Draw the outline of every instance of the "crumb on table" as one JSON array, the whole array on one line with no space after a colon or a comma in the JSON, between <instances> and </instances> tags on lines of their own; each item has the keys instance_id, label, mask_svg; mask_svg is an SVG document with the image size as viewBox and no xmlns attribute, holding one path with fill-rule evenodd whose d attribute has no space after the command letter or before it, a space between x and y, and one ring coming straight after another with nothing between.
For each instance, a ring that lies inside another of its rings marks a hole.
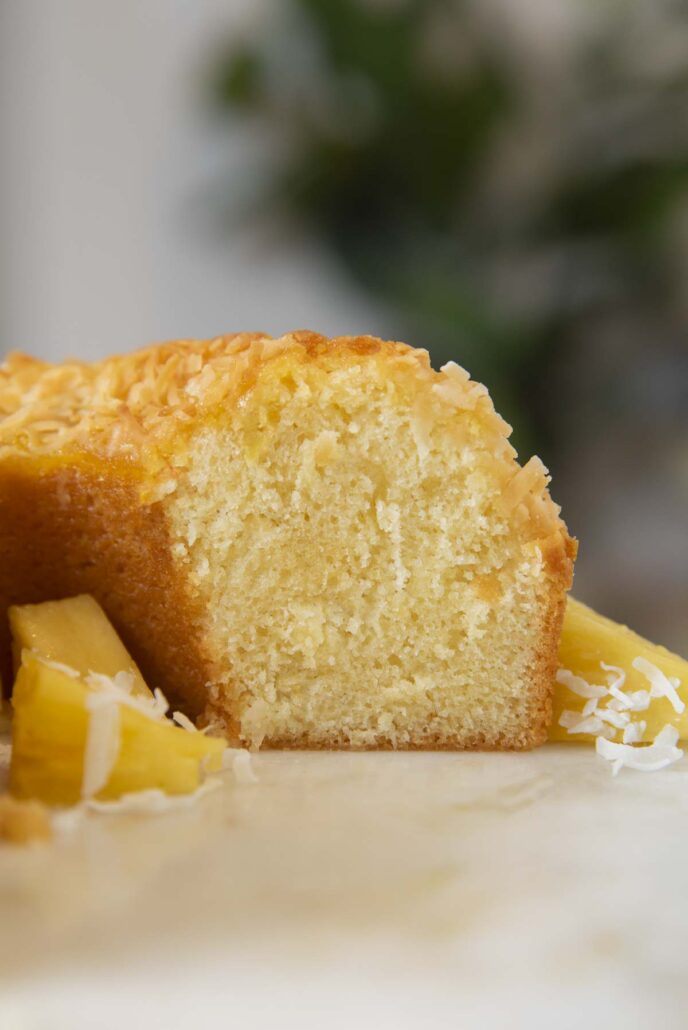
<instances>
[{"instance_id":1,"label":"crumb on table","mask_svg":"<svg viewBox=\"0 0 688 1030\"><path fill-rule=\"evenodd\" d=\"M45 841L52 838L52 831L48 809L38 801L17 800L8 794L0 795L0 842L7 842L19 844L24 844L36 841Z\"/></svg>"}]
</instances>

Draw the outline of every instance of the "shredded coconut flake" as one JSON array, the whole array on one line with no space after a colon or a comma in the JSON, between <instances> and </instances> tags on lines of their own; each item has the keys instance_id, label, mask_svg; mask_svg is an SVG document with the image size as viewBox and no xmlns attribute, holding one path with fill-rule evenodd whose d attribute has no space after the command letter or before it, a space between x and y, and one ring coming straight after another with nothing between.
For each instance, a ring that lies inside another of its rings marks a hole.
<instances>
[{"instance_id":1,"label":"shredded coconut flake","mask_svg":"<svg viewBox=\"0 0 688 1030\"><path fill-rule=\"evenodd\" d=\"M86 702L91 708L110 703L122 704L134 709L154 721L163 721L169 707L168 702L160 690L156 689L152 698L139 694L132 693L134 681L132 673L122 671L112 677L90 671L84 682L93 689Z\"/></svg>"},{"instance_id":2,"label":"shredded coconut flake","mask_svg":"<svg viewBox=\"0 0 688 1030\"><path fill-rule=\"evenodd\" d=\"M231 770L237 782L241 784L255 784L259 782L256 774L253 768L250 753L245 749L239 749L227 748L222 755L222 761L223 769Z\"/></svg>"},{"instance_id":3,"label":"shredded coconut flake","mask_svg":"<svg viewBox=\"0 0 688 1030\"><path fill-rule=\"evenodd\" d=\"M172 714L172 720L179 726L189 732L196 733L198 730L191 720L183 713L175 710Z\"/></svg>"},{"instance_id":4,"label":"shredded coconut flake","mask_svg":"<svg viewBox=\"0 0 688 1030\"><path fill-rule=\"evenodd\" d=\"M110 700L111 703L94 706L88 705L89 697L86 704L90 709L86 744L85 748L81 790L82 798L89 799L99 792L106 784L116 762L120 747L120 722L118 705Z\"/></svg>"},{"instance_id":5,"label":"shredded coconut flake","mask_svg":"<svg viewBox=\"0 0 688 1030\"><path fill-rule=\"evenodd\" d=\"M606 708L597 710L597 716L605 722L618 729L623 729L630 723L630 716L627 711L618 711L608 707Z\"/></svg>"},{"instance_id":6,"label":"shredded coconut flake","mask_svg":"<svg viewBox=\"0 0 688 1030\"><path fill-rule=\"evenodd\" d=\"M625 702L627 700L621 701L617 699L613 699L607 702L607 709L618 712L627 712L632 710L632 706Z\"/></svg>"},{"instance_id":7,"label":"shredded coconut flake","mask_svg":"<svg viewBox=\"0 0 688 1030\"><path fill-rule=\"evenodd\" d=\"M134 677L131 672L122 670L113 677L90 671L85 681L90 690L86 694L85 702L89 717L82 778L81 797L89 800L105 786L116 763L120 747L120 705L132 708L154 721L163 721L169 706L162 692L156 689L153 698L133 694Z\"/></svg>"},{"instance_id":8,"label":"shredded coconut flake","mask_svg":"<svg viewBox=\"0 0 688 1030\"><path fill-rule=\"evenodd\" d=\"M685 705L677 693L677 686L680 686L680 682L669 678L656 666L643 657L636 657L632 663L633 668L640 672L651 684L650 697L666 697L679 715L685 710Z\"/></svg>"},{"instance_id":9,"label":"shredded coconut flake","mask_svg":"<svg viewBox=\"0 0 688 1030\"><path fill-rule=\"evenodd\" d=\"M134 681L133 675L130 671L121 670L112 677L101 673L90 671L86 679L87 684L95 690L101 691L108 694L114 691L118 691L128 695L132 693Z\"/></svg>"},{"instance_id":10,"label":"shredded coconut flake","mask_svg":"<svg viewBox=\"0 0 688 1030\"><path fill-rule=\"evenodd\" d=\"M645 690L638 690L627 695L629 700L631 701L632 711L644 711L648 709L650 705L650 692Z\"/></svg>"},{"instance_id":11,"label":"shredded coconut flake","mask_svg":"<svg viewBox=\"0 0 688 1030\"><path fill-rule=\"evenodd\" d=\"M645 772L660 770L683 758L683 751L675 746L679 735L674 726L666 725L649 746L635 746L625 743L616 743L598 736L596 742L596 753L612 763L612 772L615 777L623 766Z\"/></svg>"},{"instance_id":12,"label":"shredded coconut flake","mask_svg":"<svg viewBox=\"0 0 688 1030\"><path fill-rule=\"evenodd\" d=\"M103 801L90 800L85 803L85 809L100 813L111 814L141 813L146 814L163 814L170 811L186 808L192 805L201 797L215 790L222 784L216 776L205 780L197 790L188 794L170 795L159 789L151 789L123 795L115 801Z\"/></svg>"},{"instance_id":13,"label":"shredded coconut flake","mask_svg":"<svg viewBox=\"0 0 688 1030\"><path fill-rule=\"evenodd\" d=\"M561 668L556 672L556 681L566 687L575 694L582 697L590 699L594 698L599 699L605 696L609 692L606 686L591 684L581 677L577 676L567 669Z\"/></svg>"},{"instance_id":14,"label":"shredded coconut flake","mask_svg":"<svg viewBox=\"0 0 688 1030\"><path fill-rule=\"evenodd\" d=\"M110 801L100 801L93 799L84 799L79 805L55 812L53 816L53 826L59 832L70 833L78 827L89 812L108 815L140 814L145 815L162 815L192 806L201 798L221 786L221 780L216 777L206 779L197 790L188 794L170 795L159 789L151 789L123 795L118 799Z\"/></svg>"},{"instance_id":15,"label":"shredded coconut flake","mask_svg":"<svg viewBox=\"0 0 688 1030\"><path fill-rule=\"evenodd\" d=\"M600 666L606 675L607 687L590 683L565 668L556 673L556 681L587 700L580 712L566 710L561 713L559 723L570 734L589 734L596 737L596 752L611 763L614 776L625 766L646 771L661 769L679 760L684 753L677 745L680 733L670 724L666 725L650 745L644 745L643 738L648 725L644 719L633 720L631 713L646 711L654 698L667 698L678 715L685 711L685 705L678 693L681 683L676 677L667 677L655 664L640 656L633 660L632 667L646 678L651 686L649 690L624 691L627 675L624 669L601 661ZM616 731L622 731L622 743L615 743Z\"/></svg>"},{"instance_id":16,"label":"shredded coconut flake","mask_svg":"<svg viewBox=\"0 0 688 1030\"><path fill-rule=\"evenodd\" d=\"M63 673L71 678L79 678L79 672L73 668L65 664L45 658L34 651L30 652L33 657L47 667L51 668Z\"/></svg>"},{"instance_id":17,"label":"shredded coconut flake","mask_svg":"<svg viewBox=\"0 0 688 1030\"><path fill-rule=\"evenodd\" d=\"M603 670L609 674L607 678L608 682L608 691L618 703L621 709L626 708L631 708L632 704L622 689L625 684L626 678L626 673L622 668L611 665L601 661L600 665Z\"/></svg>"},{"instance_id":18,"label":"shredded coconut flake","mask_svg":"<svg viewBox=\"0 0 688 1030\"><path fill-rule=\"evenodd\" d=\"M568 734L589 734L595 736L614 736L614 730L603 722L599 716L599 712L586 718L582 717L581 713L568 710L563 710L559 719L559 725L567 729Z\"/></svg>"},{"instance_id":19,"label":"shredded coconut flake","mask_svg":"<svg viewBox=\"0 0 688 1030\"><path fill-rule=\"evenodd\" d=\"M680 734L677 729L671 724L666 724L655 738L654 743L663 745L674 746L678 743Z\"/></svg>"},{"instance_id":20,"label":"shredded coconut flake","mask_svg":"<svg viewBox=\"0 0 688 1030\"><path fill-rule=\"evenodd\" d=\"M155 688L154 693L154 706L156 707L159 717L165 716L169 710L169 704L164 694L159 688Z\"/></svg>"},{"instance_id":21,"label":"shredded coconut flake","mask_svg":"<svg viewBox=\"0 0 688 1030\"><path fill-rule=\"evenodd\" d=\"M623 732L623 743L628 744L641 743L646 729L646 722L642 720L628 723Z\"/></svg>"},{"instance_id":22,"label":"shredded coconut flake","mask_svg":"<svg viewBox=\"0 0 688 1030\"><path fill-rule=\"evenodd\" d=\"M681 714L686 708L678 692L682 683L675 677L668 677L654 664L641 656L633 660L632 667L648 680L651 689L624 693L627 676L623 668L600 661L600 666L607 678L607 686L588 683L585 679L566 669L558 669L556 680L575 694L587 699L580 712L566 710L561 713L558 723L570 734L589 734L596 737L596 752L611 763L614 776L625 766L644 771L659 770L679 760L684 752L676 746L679 740L679 731L668 723L649 745L642 744L647 727L646 720L633 720L631 713L648 710L653 698L667 698L677 714ZM622 731L622 743L615 743L616 730ZM602 698L606 698L606 703L599 705Z\"/></svg>"}]
</instances>

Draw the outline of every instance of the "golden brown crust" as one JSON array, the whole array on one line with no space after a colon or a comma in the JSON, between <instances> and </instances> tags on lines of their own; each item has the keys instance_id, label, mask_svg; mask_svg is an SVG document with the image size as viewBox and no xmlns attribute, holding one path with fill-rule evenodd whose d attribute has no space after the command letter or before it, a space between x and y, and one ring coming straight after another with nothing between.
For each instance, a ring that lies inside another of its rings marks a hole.
<instances>
[{"instance_id":1,"label":"golden brown crust","mask_svg":"<svg viewBox=\"0 0 688 1030\"><path fill-rule=\"evenodd\" d=\"M311 751L342 750L358 752L383 751L387 752L400 750L414 752L428 751L447 752L459 751L482 752L526 751L540 745L545 740L535 739L535 735L525 735L521 737L505 735L495 742L479 735L470 739L460 736L447 735L442 737L437 736L425 738L421 741L410 742L401 746L383 738L370 745L353 745L345 738L333 738L325 744L315 744L311 742L295 741L282 738L265 741L261 746L262 750Z\"/></svg>"},{"instance_id":2,"label":"golden brown crust","mask_svg":"<svg viewBox=\"0 0 688 1030\"><path fill-rule=\"evenodd\" d=\"M553 535L540 543L549 583L550 598L540 636L539 645L531 668L532 694L532 723L529 741L525 746L531 748L545 743L551 721L555 679L558 663L559 645L566 606L567 595L572 583L574 563L577 551L577 541L564 532Z\"/></svg>"},{"instance_id":3,"label":"golden brown crust","mask_svg":"<svg viewBox=\"0 0 688 1030\"><path fill-rule=\"evenodd\" d=\"M133 655L148 685L163 687L173 703L182 703L195 715L205 704L205 685L213 669L209 657L199 651L201 609L177 574L172 559L166 521L160 504L141 506L133 484L120 475L81 467L53 469L38 476L30 464L9 468L0 466L0 606L0 649L3 683L12 683L10 635L6 613L9 606L90 593L100 602Z\"/></svg>"},{"instance_id":4,"label":"golden brown crust","mask_svg":"<svg viewBox=\"0 0 688 1030\"><path fill-rule=\"evenodd\" d=\"M87 592L93 593L111 617L150 684L159 685L197 715L206 699L206 684L216 679L217 670L201 645L202 606L187 582L182 582L173 558L163 502L188 458L188 439L195 426L227 415L271 363L280 359L294 366L314 361L329 370L351 362L384 361L388 367L411 366L420 390L431 391L449 410L474 411L500 465L503 484L502 507L511 513L522 539L538 545L543 554L551 598L533 665L528 729L495 741L462 741L462 748L522 748L536 745L546 738L566 591L570 586L575 548L547 490L548 474L536 458L520 469L508 441L509 427L497 416L485 389L452 363L439 373L431 370L427 352L366 336L328 338L302 330L276 340L261 334L236 334L205 341L174 341L94 364L70 362L54 366L14 354L0 370L0 550L6 557L0 570L0 607ZM417 747L449 749L452 741L431 739ZM0 649L9 655L5 618L0 621ZM297 746L287 741L271 741L271 746Z\"/></svg>"}]
</instances>

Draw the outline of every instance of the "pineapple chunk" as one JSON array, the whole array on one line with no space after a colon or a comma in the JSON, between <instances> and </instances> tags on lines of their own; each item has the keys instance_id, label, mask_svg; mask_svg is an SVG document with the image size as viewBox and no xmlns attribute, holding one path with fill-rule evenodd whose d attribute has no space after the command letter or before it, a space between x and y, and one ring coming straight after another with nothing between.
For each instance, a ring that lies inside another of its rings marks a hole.
<instances>
[{"instance_id":1,"label":"pineapple chunk","mask_svg":"<svg viewBox=\"0 0 688 1030\"><path fill-rule=\"evenodd\" d=\"M48 804L68 805L76 803L83 798L84 776L94 709L88 707L100 690L25 651L15 684L12 701L14 709L13 744L10 771L10 791L18 799L36 799ZM152 702L148 703L152 716L126 702L118 703L113 685L116 736L112 763L102 787L93 794L100 800L111 800L131 792L157 788L170 794L191 793L199 787L206 771L219 771L226 741L182 729L160 715L155 715ZM70 658L69 652L61 651L61 657ZM146 704L139 698L138 706Z\"/></svg>"},{"instance_id":2,"label":"pineapple chunk","mask_svg":"<svg viewBox=\"0 0 688 1030\"><path fill-rule=\"evenodd\" d=\"M678 712L667 697L652 697L646 709L628 712L632 723L644 722L646 726L642 733L638 730L637 742L651 741L666 724L673 724L682 739L688 739L688 661L646 640L626 627L598 614L573 598L569 598L560 642L559 665L587 683L607 688L616 675L604 669L601 663L618 668L625 673L625 681L619 688L624 695L631 695L637 691L650 691L650 683L642 671L632 667L636 658L644 659L666 676L679 681L676 692L680 701L687 704L682 714ZM594 735L582 733L571 734L558 723L563 711L581 712L587 700L558 681L555 686L553 719L549 735L550 740L589 743L595 739ZM605 710L613 697L608 694L598 699L598 710ZM622 741L623 728L617 728L613 740Z\"/></svg>"},{"instance_id":3,"label":"pineapple chunk","mask_svg":"<svg viewBox=\"0 0 688 1030\"><path fill-rule=\"evenodd\" d=\"M71 667L85 677L91 671L114 677L120 671L130 672L134 677L133 693L150 697L150 692L140 672L98 602L91 595L80 595L69 599L9 607L9 620L12 633L15 670L20 667L22 650L28 650L47 660Z\"/></svg>"}]
</instances>

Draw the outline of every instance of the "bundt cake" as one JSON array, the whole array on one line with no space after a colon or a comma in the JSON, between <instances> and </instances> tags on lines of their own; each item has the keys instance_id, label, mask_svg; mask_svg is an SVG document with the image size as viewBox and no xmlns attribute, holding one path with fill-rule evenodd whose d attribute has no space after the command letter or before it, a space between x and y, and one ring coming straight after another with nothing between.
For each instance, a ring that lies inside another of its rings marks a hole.
<instances>
[{"instance_id":1,"label":"bundt cake","mask_svg":"<svg viewBox=\"0 0 688 1030\"><path fill-rule=\"evenodd\" d=\"M11 675L7 607L90 592L102 603L150 686L161 687L175 705L250 747L339 748L527 748L546 740L558 643L575 548L547 490L547 472L536 457L521 468L486 391L453 362L434 372L424 351L368 337L327 339L305 331L274 339L256 333L169 343L93 364L50 365L16 353L0 370L0 598L6 682Z\"/></svg>"}]
</instances>

